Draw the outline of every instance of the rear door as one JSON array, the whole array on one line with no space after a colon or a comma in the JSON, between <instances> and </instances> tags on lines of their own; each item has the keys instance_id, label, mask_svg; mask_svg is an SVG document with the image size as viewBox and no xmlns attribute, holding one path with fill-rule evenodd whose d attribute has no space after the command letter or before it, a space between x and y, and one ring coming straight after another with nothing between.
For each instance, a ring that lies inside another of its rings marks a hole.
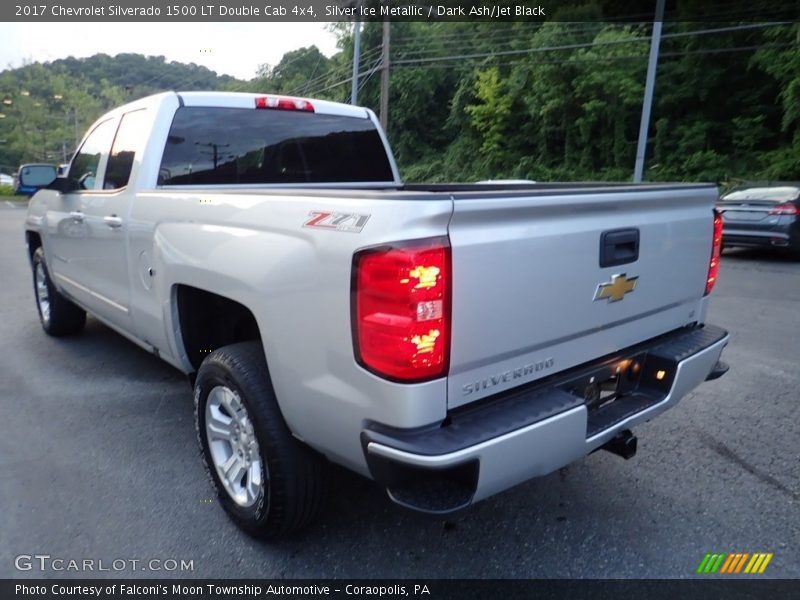
<instances>
[{"instance_id":1,"label":"rear door","mask_svg":"<svg viewBox=\"0 0 800 600\"><path fill-rule=\"evenodd\" d=\"M566 192L552 191L487 194L478 192L454 194L454 212L449 231L452 248L453 275L451 364L448 385L449 407L455 407L552 374L611 353L701 319L701 307L711 254L715 189L710 185L678 188L620 188L594 192Z\"/></svg>"},{"instance_id":2,"label":"rear door","mask_svg":"<svg viewBox=\"0 0 800 600\"><path fill-rule=\"evenodd\" d=\"M145 108L122 114L107 156L96 187L96 192L88 196L82 206L84 217L91 226L85 244L87 253L91 255L91 262L86 264L86 271L80 275L99 301L95 304L96 313L129 332L133 328L130 304L130 287L128 249L129 212L134 193L128 186L135 158L145 144L149 129L144 122L147 114Z\"/></svg>"}]
</instances>

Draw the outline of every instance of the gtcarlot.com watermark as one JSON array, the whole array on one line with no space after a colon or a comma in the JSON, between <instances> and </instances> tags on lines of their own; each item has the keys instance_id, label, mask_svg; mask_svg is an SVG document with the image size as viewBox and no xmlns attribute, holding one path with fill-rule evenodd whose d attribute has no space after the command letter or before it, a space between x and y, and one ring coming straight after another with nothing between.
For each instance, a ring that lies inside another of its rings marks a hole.
<instances>
[{"instance_id":1,"label":"gtcarlot.com watermark","mask_svg":"<svg viewBox=\"0 0 800 600\"><path fill-rule=\"evenodd\" d=\"M137 558L115 558L111 559L54 557L49 554L20 554L15 557L14 566L19 571L60 572L119 572L142 571L165 572L194 572L194 560L164 558L141 559Z\"/></svg>"}]
</instances>

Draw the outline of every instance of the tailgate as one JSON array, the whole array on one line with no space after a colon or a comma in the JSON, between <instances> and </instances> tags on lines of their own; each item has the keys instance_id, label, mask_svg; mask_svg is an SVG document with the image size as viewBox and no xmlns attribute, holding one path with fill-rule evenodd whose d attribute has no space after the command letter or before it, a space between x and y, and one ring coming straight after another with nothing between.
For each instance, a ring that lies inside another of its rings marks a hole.
<instances>
[{"instance_id":1,"label":"tailgate","mask_svg":"<svg viewBox=\"0 0 800 600\"><path fill-rule=\"evenodd\" d=\"M715 186L663 187L653 189L621 188L608 191L548 192L518 194L456 193L449 232L453 262L452 337L447 406L453 408L609 354L700 319L712 243L713 206L718 197ZM626 264L601 267L601 251L606 260L629 260ZM634 235L638 235L638 258L630 261ZM601 250L601 239L606 240L607 250Z\"/></svg>"}]
</instances>

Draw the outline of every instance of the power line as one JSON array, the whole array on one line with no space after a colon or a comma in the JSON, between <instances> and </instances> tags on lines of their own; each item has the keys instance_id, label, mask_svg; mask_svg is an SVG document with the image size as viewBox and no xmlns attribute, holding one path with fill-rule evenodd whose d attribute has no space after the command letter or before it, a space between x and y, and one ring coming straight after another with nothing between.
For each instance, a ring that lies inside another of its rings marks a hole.
<instances>
[{"instance_id":1,"label":"power line","mask_svg":"<svg viewBox=\"0 0 800 600\"><path fill-rule=\"evenodd\" d=\"M382 62L382 57L379 57L373 64L373 66L367 71L365 76L363 77L359 74L361 80L359 84L359 93L364 88L366 84L372 76L376 71L380 70L380 66Z\"/></svg>"},{"instance_id":2,"label":"power line","mask_svg":"<svg viewBox=\"0 0 800 600\"><path fill-rule=\"evenodd\" d=\"M476 43L476 36L485 38L487 42L498 45L505 45L519 43L525 41L521 36L528 32L511 32L501 35L496 35L492 30L491 35L481 36L482 32L476 30L469 32L464 32L456 39L442 41L439 37L433 38L417 38L414 42L398 43L398 53L422 53L447 49L456 51L460 49L474 47ZM595 26L584 31L564 31L563 34L580 34L595 35L601 31L602 27ZM637 25L637 28L648 28L647 24Z\"/></svg>"},{"instance_id":3,"label":"power line","mask_svg":"<svg viewBox=\"0 0 800 600\"><path fill-rule=\"evenodd\" d=\"M554 65L590 62L623 61L633 61L646 59L646 54L638 54L621 56L573 57L562 59L533 61L521 60L498 63L493 59L508 56L589 48L648 42L646 37L621 40L614 40L573 44L506 51L466 54L450 56L415 59L399 59L391 61L393 68L443 68L459 70L474 69L477 65L473 62L464 62L465 58L491 59L493 65L500 66L531 65ZM662 38L675 39L788 25L792 22L774 22L730 26L664 34ZM665 52L661 53L661 58L671 58L689 55L709 54L747 51L765 48L781 48L795 45L791 44L769 44L752 46L704 49L687 51ZM308 86L309 95L319 94L352 82L352 76L336 81L333 76L337 74L342 75L348 66L344 65L318 78L315 86ZM365 71L360 71L359 76L368 78L381 67L376 65ZM375 47L370 52L374 53L380 51L381 47Z\"/></svg>"},{"instance_id":4,"label":"power line","mask_svg":"<svg viewBox=\"0 0 800 600\"><path fill-rule=\"evenodd\" d=\"M285 68L303 58L305 58L306 54L299 54L294 57L284 64L281 64L283 59L277 64L272 67L273 73L276 68L280 67L281 68ZM319 54L318 61L323 54L317 49ZM265 65L270 66L268 63L263 63L261 66ZM316 45L312 45L312 47L316 48ZM298 50L306 49L307 48L302 48ZM311 47L306 47L309 48Z\"/></svg>"},{"instance_id":5,"label":"power line","mask_svg":"<svg viewBox=\"0 0 800 600\"><path fill-rule=\"evenodd\" d=\"M462 60L470 58L485 58L497 56L505 56L529 54L562 50L566 50L647 42L647 38L631 38L633 39L614 40L586 43L581 43L513 50L507 50L492 52L465 54L441 57L433 57L417 59L405 59L392 61L394 65L408 64L412 63L419 64L431 62L440 62L448 60ZM664 34L662 38L674 39L684 37L703 35L709 35L742 30L747 30L787 25L791 22L778 22L774 23L763 23L742 25L712 29Z\"/></svg>"},{"instance_id":6,"label":"power line","mask_svg":"<svg viewBox=\"0 0 800 600\"><path fill-rule=\"evenodd\" d=\"M518 22L511 26L502 27L498 24L478 23L469 23L470 28L457 31L437 32L435 37L422 37L418 35L402 35L393 38L397 45L427 43L434 47L440 42L447 44L452 41L463 41L467 42L477 34L484 36L507 35L516 36L528 33L532 34L556 28L565 33L582 33L601 30L609 25L639 27L643 26L648 28L652 26L652 12L636 15L630 15L616 19L605 19L594 22L577 22L563 21L542 23L538 22ZM694 22L707 22L723 19L729 23L748 19L755 16L760 17L761 22L768 22L771 15L780 16L786 12L776 7L771 14L760 7L735 10L725 7L724 11L709 13ZM670 20L668 14L664 21L664 29L686 25L686 20ZM452 22L442 24L455 26Z\"/></svg>"},{"instance_id":7,"label":"power line","mask_svg":"<svg viewBox=\"0 0 800 600\"><path fill-rule=\"evenodd\" d=\"M348 64L342 64L332 68L318 77L311 79L287 92L290 95L297 93L304 90L313 89L319 85L326 83L330 80L346 74L352 67ZM380 46L366 51L362 52L360 64L372 58L381 51Z\"/></svg>"},{"instance_id":8,"label":"power line","mask_svg":"<svg viewBox=\"0 0 800 600\"><path fill-rule=\"evenodd\" d=\"M366 71L359 71L359 78L368 77L375 73L377 71L381 69L382 65L382 60L379 59L372 68ZM352 81L352 76L345 79L329 85L323 88L316 90L316 93L320 93L349 83Z\"/></svg>"},{"instance_id":9,"label":"power line","mask_svg":"<svg viewBox=\"0 0 800 600\"><path fill-rule=\"evenodd\" d=\"M398 54L406 55L413 54L422 54L435 51L448 50L456 51L465 48L475 47L475 36L481 33L477 31L459 33L458 39L441 43L438 38L417 38L416 43L398 44ZM766 22L708 29L667 33L662 36L668 39L698 35L711 34L792 24L785 22ZM502 36L493 36L490 41L495 45L503 46L517 44L524 41L512 32ZM652 23L631 23L623 26L627 29L634 29L646 31L652 27ZM600 33L605 27L596 23L590 28L582 30L582 33ZM516 52L521 53L534 49L512 49ZM599 45L588 40L584 43L595 45ZM579 33L576 31L568 31L564 33ZM562 46L570 50L573 46ZM672 25L682 25L682 23L673 23ZM544 49L548 50L554 47L546 47ZM492 52L497 53L497 49Z\"/></svg>"},{"instance_id":10,"label":"power line","mask_svg":"<svg viewBox=\"0 0 800 600\"><path fill-rule=\"evenodd\" d=\"M321 61L322 57L323 57L322 53L319 53L319 55L310 77L314 77ZM304 86L304 92L306 88Z\"/></svg>"},{"instance_id":11,"label":"power line","mask_svg":"<svg viewBox=\"0 0 800 600\"><path fill-rule=\"evenodd\" d=\"M633 15L618 19L606 19L594 22L570 21L562 21L542 23L520 21L509 27L500 27L496 24L481 22L468 24L474 29L469 30L446 32L438 32L434 40L445 40L478 33L486 33L478 30L482 27L486 27L493 34L497 32L504 33L526 33L526 28L531 34L547 28L556 26L571 32L581 32L599 29L611 24L630 25L652 25L652 13L645 14ZM410 35L395 37L398 43L409 41L418 41L420 36ZM732 13L725 13L725 17Z\"/></svg>"},{"instance_id":12,"label":"power line","mask_svg":"<svg viewBox=\"0 0 800 600\"><path fill-rule=\"evenodd\" d=\"M348 65L339 65L313 80L309 81L286 92L289 95L294 95L302 91L308 95L312 95L332 81L334 81L339 77L346 76L350 68Z\"/></svg>"},{"instance_id":13,"label":"power line","mask_svg":"<svg viewBox=\"0 0 800 600\"><path fill-rule=\"evenodd\" d=\"M574 57L550 60L529 61L520 59L498 63L491 62L491 66L527 66L534 67L540 65L559 65L579 63L587 63L643 60L647 58L646 54L614 56ZM669 52L660 53L660 58L673 58L691 55L718 54L731 53L764 49L777 49L791 47L796 47L796 43L788 43L768 44L733 47L716 48L697 50ZM460 62L454 62L445 64L407 65L397 66L397 68L410 69L450 69L465 70L474 69L479 65Z\"/></svg>"},{"instance_id":14,"label":"power line","mask_svg":"<svg viewBox=\"0 0 800 600\"><path fill-rule=\"evenodd\" d=\"M322 76L317 78L307 86L303 88L308 95L313 95L338 86L341 82L337 81L337 77L345 77L350 71L350 65L340 65ZM286 93L291 95L296 93L299 88L296 88ZM344 82L352 81L352 75L349 76ZM365 64L365 61L360 61L359 66L360 70L362 64ZM367 60L376 56L373 54L367 58Z\"/></svg>"}]
</instances>

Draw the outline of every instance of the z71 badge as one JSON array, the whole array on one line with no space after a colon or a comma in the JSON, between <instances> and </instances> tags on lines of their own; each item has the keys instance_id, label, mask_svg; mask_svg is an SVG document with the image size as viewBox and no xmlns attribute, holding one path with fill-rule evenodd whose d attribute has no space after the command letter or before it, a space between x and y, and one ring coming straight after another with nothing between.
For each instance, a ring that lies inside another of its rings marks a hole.
<instances>
[{"instance_id":1,"label":"z71 badge","mask_svg":"<svg viewBox=\"0 0 800 600\"><path fill-rule=\"evenodd\" d=\"M310 211L308 220L304 222L303 227L307 227L339 231L345 232L360 233L367 222L371 215L330 211Z\"/></svg>"}]
</instances>

